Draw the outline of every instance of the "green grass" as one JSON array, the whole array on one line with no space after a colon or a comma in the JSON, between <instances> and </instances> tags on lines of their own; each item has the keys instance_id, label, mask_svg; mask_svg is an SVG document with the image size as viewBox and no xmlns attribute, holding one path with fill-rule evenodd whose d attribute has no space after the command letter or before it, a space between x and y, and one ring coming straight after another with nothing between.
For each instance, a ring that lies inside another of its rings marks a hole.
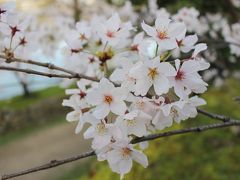
<instances>
[{"instance_id":1,"label":"green grass","mask_svg":"<svg viewBox=\"0 0 240 180\"><path fill-rule=\"evenodd\" d=\"M131 172L123 179L130 180L135 179L150 180L161 179L176 180L174 179L193 180L205 179L212 180L217 180L240 179L240 134L232 132L231 128L223 128L200 133L195 133L184 135L174 136L160 139L150 142L150 147L146 150L149 160L149 167L146 169L135 163ZM208 103L204 108L214 112L228 115L240 119L240 104L234 101L233 98L240 95L240 84L238 80L234 80L230 79L224 86L219 89L215 88L210 88L204 96ZM57 180L64 180L68 179L75 180L83 180L87 179L96 180L108 180L119 179L118 175L110 171L106 162L97 162L95 157L83 166L78 166L74 169ZM213 123L218 122L201 115L196 118L187 120L180 125L176 125L172 129L195 126L200 124Z\"/></svg>"},{"instance_id":2,"label":"green grass","mask_svg":"<svg viewBox=\"0 0 240 180\"><path fill-rule=\"evenodd\" d=\"M25 108L31 105L49 97L56 96L62 96L64 95L64 91L62 88L58 87L51 87L46 89L34 92L28 97L18 96L13 98L9 100L0 101L0 110L1 108L5 108L18 109Z\"/></svg>"}]
</instances>

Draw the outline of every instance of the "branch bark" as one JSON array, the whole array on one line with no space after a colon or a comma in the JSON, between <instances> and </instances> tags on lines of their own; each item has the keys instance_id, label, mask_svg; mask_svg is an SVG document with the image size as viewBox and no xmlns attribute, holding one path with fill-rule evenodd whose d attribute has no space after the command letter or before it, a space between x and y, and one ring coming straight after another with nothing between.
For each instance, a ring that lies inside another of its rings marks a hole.
<instances>
[{"instance_id":1,"label":"branch bark","mask_svg":"<svg viewBox=\"0 0 240 180\"><path fill-rule=\"evenodd\" d=\"M47 68L52 70L56 70L59 71L73 75L77 74L74 72L63 68L55 65L51 63L45 63L32 60L27 60L19 58L14 57L10 58L6 57L8 56L2 55L0 53L0 58L5 59L11 63L12 62L17 62L21 63L34 65Z\"/></svg>"},{"instance_id":2,"label":"branch bark","mask_svg":"<svg viewBox=\"0 0 240 180\"><path fill-rule=\"evenodd\" d=\"M46 77L51 78L57 78L74 79L84 79L92 81L99 82L100 80L94 77L90 77L85 75L76 73L72 75L63 74L59 74L47 73L34 70L30 69L25 69L12 67L6 66L0 66L0 70L13 71L18 72L22 72L24 73L37 75Z\"/></svg>"},{"instance_id":3,"label":"branch bark","mask_svg":"<svg viewBox=\"0 0 240 180\"><path fill-rule=\"evenodd\" d=\"M193 127L170 131L154 134L139 138L136 138L131 141L132 144L136 144L141 142L153 140L160 138L166 137L183 134L186 134L194 132L201 132L209 130L214 129L222 128L232 126L240 126L240 120L231 119L231 118L216 114L211 113L204 110L202 110L198 109L199 112L208 117L211 118L217 119L223 121L220 123L212 124ZM1 180L11 179L12 178L40 171L45 170L52 168L81 159L96 155L94 151L91 151L84 153L67 158L59 160L52 160L48 163L38 166L24 170L10 174L8 174L2 175Z\"/></svg>"}]
</instances>

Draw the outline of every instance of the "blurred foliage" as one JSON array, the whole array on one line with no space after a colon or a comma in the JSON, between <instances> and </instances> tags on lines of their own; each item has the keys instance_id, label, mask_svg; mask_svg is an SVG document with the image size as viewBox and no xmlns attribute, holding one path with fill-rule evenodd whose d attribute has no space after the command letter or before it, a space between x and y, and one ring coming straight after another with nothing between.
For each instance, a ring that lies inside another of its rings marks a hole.
<instances>
[{"instance_id":1,"label":"blurred foliage","mask_svg":"<svg viewBox=\"0 0 240 180\"><path fill-rule=\"evenodd\" d=\"M0 101L0 109L3 108L8 109L6 108L15 109L20 109L28 107L26 106L31 106L31 105L40 101L43 99L54 96L64 96L64 89L57 87L51 87L43 90L41 90L31 93L30 97L26 97L28 98L22 96L18 96L11 99L7 100Z\"/></svg>"},{"instance_id":2,"label":"blurred foliage","mask_svg":"<svg viewBox=\"0 0 240 180\"><path fill-rule=\"evenodd\" d=\"M163 7L165 8L172 13L176 13L180 8L185 7L194 7L196 8L203 14L207 12L217 13L218 12L222 13L230 19L230 20L235 22L239 20L239 13L236 12L240 10L238 9L233 6L230 0L210 0L206 2L207 1L201 0L170 0L172 1L166 0L157 0L158 5L160 8ZM146 4L149 2L146 0L129 0L135 5L141 5Z\"/></svg>"},{"instance_id":3,"label":"blurred foliage","mask_svg":"<svg viewBox=\"0 0 240 180\"><path fill-rule=\"evenodd\" d=\"M189 179L193 180L206 179L215 180L235 179L239 179L240 175L240 168L239 164L240 160L240 139L239 128L225 128L199 133L195 133L184 135L174 136L160 139L150 142L150 147L145 151L149 158L149 166L146 170L138 164L134 163L134 166L131 172L125 178L126 180L139 179L147 180L162 179ZM203 108L210 110L209 111L228 115L235 118L240 117L240 104L234 101L233 98L239 96L240 90L240 83L236 80L231 79L226 81L226 84L220 88L210 88L207 93L202 97L206 99L208 104ZM95 158L91 158L84 166L80 166L80 165L73 170L57 179L60 180L83 180L87 179L100 180L106 180L119 179L119 176L110 170L106 162L97 162ZM217 122L216 120L212 120L204 116L200 115L197 118L188 120L171 128L172 129L195 126L200 124L213 123Z\"/></svg>"}]
</instances>

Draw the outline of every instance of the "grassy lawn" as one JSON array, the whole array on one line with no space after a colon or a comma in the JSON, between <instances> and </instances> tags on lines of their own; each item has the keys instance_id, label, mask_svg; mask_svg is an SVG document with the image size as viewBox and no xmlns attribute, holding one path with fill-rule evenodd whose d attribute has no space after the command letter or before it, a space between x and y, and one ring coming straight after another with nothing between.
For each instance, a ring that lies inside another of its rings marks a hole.
<instances>
[{"instance_id":1,"label":"grassy lawn","mask_svg":"<svg viewBox=\"0 0 240 180\"><path fill-rule=\"evenodd\" d=\"M135 163L133 169L130 174L126 175L125 180L140 179L146 180L165 179L189 179L193 180L206 179L215 180L240 179L240 155L240 133L233 133L233 129L228 128L199 133L194 133L186 135L182 135L159 139L154 141L150 142L150 146L146 151L149 158L149 167L146 169ZM218 89L214 88L210 88L204 96L208 103L204 108L214 112L228 115L240 119L240 104L233 101L233 98L240 95L240 82L233 80L228 80L226 85ZM97 180L106 180L119 179L119 176L109 170L107 163L97 162L95 157L90 159L90 161L83 166L78 166L73 170L57 179L60 180L65 180L69 179L78 180L92 179ZM202 124L218 122L201 115L196 118L187 120L180 125L176 125L172 129L177 129L183 127L188 127Z\"/></svg>"}]
</instances>

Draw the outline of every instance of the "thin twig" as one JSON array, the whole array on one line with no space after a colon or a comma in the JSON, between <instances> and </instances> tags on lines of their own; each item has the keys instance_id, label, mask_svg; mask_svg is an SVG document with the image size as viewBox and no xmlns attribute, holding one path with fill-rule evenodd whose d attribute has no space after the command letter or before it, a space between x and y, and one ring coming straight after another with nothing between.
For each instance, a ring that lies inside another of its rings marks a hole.
<instances>
[{"instance_id":1,"label":"thin twig","mask_svg":"<svg viewBox=\"0 0 240 180\"><path fill-rule=\"evenodd\" d=\"M12 67L6 66L0 66L0 70L5 70L9 71L22 72L24 73L37 75L46 77L51 78L58 78L75 79L84 79L92 81L99 82L99 79L98 79L94 77L90 77L85 75L76 73L73 75L59 74L47 73L34 70L30 69L25 69Z\"/></svg>"},{"instance_id":2,"label":"thin twig","mask_svg":"<svg viewBox=\"0 0 240 180\"><path fill-rule=\"evenodd\" d=\"M213 119L219 120L225 122L227 122L231 120L232 119L223 115L220 115L208 112L202 109L197 108L199 109L196 110L200 113Z\"/></svg>"},{"instance_id":3,"label":"thin twig","mask_svg":"<svg viewBox=\"0 0 240 180\"><path fill-rule=\"evenodd\" d=\"M208 130L227 127L232 126L240 126L240 120L236 120L220 115L210 113L206 111L200 110L201 113L206 116L224 121L220 123L219 123L194 127L176 130L155 134L149 135L144 137L138 138L132 140L131 143L134 144L146 141L154 140L160 138L177 135L182 134L184 134L194 132L202 132ZM96 155L94 151L90 151L90 152L83 153L78 155L60 160L53 160L43 165L17 172L10 174L3 175L1 179L3 180L10 179L16 177L21 176L35 172L36 172L48 169L62 165L68 163L81 159L95 155Z\"/></svg>"},{"instance_id":4,"label":"thin twig","mask_svg":"<svg viewBox=\"0 0 240 180\"><path fill-rule=\"evenodd\" d=\"M32 60L27 60L19 58L14 57L10 58L9 58L4 55L1 55L0 53L0 58L5 59L11 62L17 62L21 63L34 65L47 68L52 70L56 70L67 73L73 75L77 74L74 72L63 68L55 65L51 63L45 63Z\"/></svg>"}]
</instances>

